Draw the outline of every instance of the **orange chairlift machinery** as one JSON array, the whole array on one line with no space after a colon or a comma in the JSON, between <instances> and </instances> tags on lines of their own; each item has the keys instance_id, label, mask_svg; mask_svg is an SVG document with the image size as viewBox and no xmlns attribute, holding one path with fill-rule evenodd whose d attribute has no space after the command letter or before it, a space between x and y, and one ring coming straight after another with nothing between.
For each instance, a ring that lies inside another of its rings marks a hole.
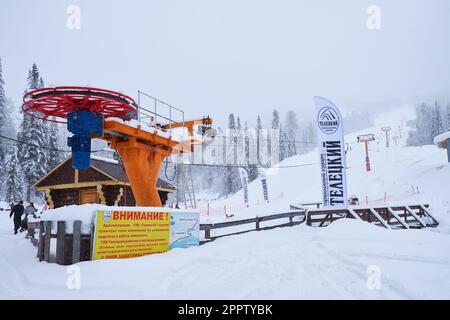
<instances>
[{"instance_id":1,"label":"orange chairlift machinery","mask_svg":"<svg viewBox=\"0 0 450 320\"><path fill-rule=\"evenodd\" d=\"M157 122L156 99L150 96L155 101L155 113L141 107L129 96L109 90L87 87L65 87L44 88L31 91L24 95L22 110L28 115L45 120L58 122L67 123L67 128L73 135L68 138L68 145L72 150L72 166L76 169L86 169L90 167L91 138L97 138L109 142L110 148L116 150L121 156L136 202L136 206L162 206L157 190L156 184L162 162L165 158L175 154L187 153L194 151L194 145L203 143L203 137L194 134L194 126L200 126L202 135L212 124L212 119L208 117L196 120L184 121L184 112L182 121L173 121L170 117L158 116L167 122L162 124ZM144 109L151 123L147 124L142 121Z\"/></svg>"}]
</instances>

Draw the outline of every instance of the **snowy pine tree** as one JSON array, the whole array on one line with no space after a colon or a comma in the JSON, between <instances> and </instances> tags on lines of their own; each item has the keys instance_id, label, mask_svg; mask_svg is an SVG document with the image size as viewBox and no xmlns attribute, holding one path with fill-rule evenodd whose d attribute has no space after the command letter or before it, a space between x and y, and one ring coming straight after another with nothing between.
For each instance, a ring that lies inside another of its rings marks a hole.
<instances>
[{"instance_id":1,"label":"snowy pine tree","mask_svg":"<svg viewBox=\"0 0 450 320\"><path fill-rule=\"evenodd\" d=\"M441 107L436 101L435 104L431 111L432 113L431 136L433 138L443 132L443 123L441 113Z\"/></svg>"},{"instance_id":2,"label":"snowy pine tree","mask_svg":"<svg viewBox=\"0 0 450 320\"><path fill-rule=\"evenodd\" d=\"M4 87L4 84L1 59L0 60L0 135L6 136L5 131L7 127L7 104ZM0 137L0 177L4 177L5 173L6 161L7 147L7 141L3 138Z\"/></svg>"},{"instance_id":3,"label":"snowy pine tree","mask_svg":"<svg viewBox=\"0 0 450 320\"><path fill-rule=\"evenodd\" d=\"M256 150L257 154L258 164L260 164L261 159L262 147L263 143L261 140L263 139L262 135L262 131L263 127L262 126L261 119L260 115L257 116L256 133Z\"/></svg>"},{"instance_id":4,"label":"snowy pine tree","mask_svg":"<svg viewBox=\"0 0 450 320\"><path fill-rule=\"evenodd\" d=\"M285 138L287 138L287 156L289 157L293 156L297 154L296 143L298 132L299 127L297 117L295 112L291 110L289 110L286 115L285 127Z\"/></svg>"},{"instance_id":5,"label":"snowy pine tree","mask_svg":"<svg viewBox=\"0 0 450 320\"><path fill-rule=\"evenodd\" d=\"M289 145L288 141L288 137L286 132L282 126L280 124L280 161L284 160L285 159L289 156L288 153L288 145Z\"/></svg>"},{"instance_id":6,"label":"snowy pine tree","mask_svg":"<svg viewBox=\"0 0 450 320\"><path fill-rule=\"evenodd\" d=\"M234 193L239 190L240 186L240 182L239 173L237 168L233 166L236 162L236 156L237 158L236 149L237 144L236 135L236 120L234 114L229 115L228 127L229 131L228 131L226 147L232 148L232 150L227 150L226 155L227 157L225 163L226 165L224 173L225 177L224 188L224 195L227 196Z\"/></svg>"},{"instance_id":7,"label":"snowy pine tree","mask_svg":"<svg viewBox=\"0 0 450 320\"><path fill-rule=\"evenodd\" d=\"M448 104L447 105L446 111L447 121L447 126L446 130L449 131L450 131L450 103Z\"/></svg>"},{"instance_id":8,"label":"snowy pine tree","mask_svg":"<svg viewBox=\"0 0 450 320\"><path fill-rule=\"evenodd\" d=\"M272 113L272 129L280 129L280 122L279 113L275 108Z\"/></svg>"},{"instance_id":9,"label":"snowy pine tree","mask_svg":"<svg viewBox=\"0 0 450 320\"><path fill-rule=\"evenodd\" d=\"M25 176L26 188L27 191L26 196L29 202L31 199L31 186L40 178L46 174L49 168L48 164L49 154L48 156L49 134L48 125L45 121L23 114L23 118L19 129L18 140L25 142L18 151L18 155L19 161ZM32 68L29 72L27 79L27 91L37 89L41 86L43 86L43 81L39 74L36 64L33 64Z\"/></svg>"},{"instance_id":10,"label":"snowy pine tree","mask_svg":"<svg viewBox=\"0 0 450 320\"><path fill-rule=\"evenodd\" d=\"M433 144L433 138L446 130L445 127L445 114L442 107L436 102L433 106L423 103L416 106L416 113L417 117L414 121L409 124L412 125L413 129L410 133L407 141L408 145L422 145Z\"/></svg>"},{"instance_id":11,"label":"snowy pine tree","mask_svg":"<svg viewBox=\"0 0 450 320\"><path fill-rule=\"evenodd\" d=\"M57 151L58 148L59 150L58 136L59 138L59 131L58 124L55 122L49 122L48 125L48 132L49 130L48 139L49 144L48 142L49 151L48 149L47 169L48 171L55 167L57 165L63 160L61 152Z\"/></svg>"},{"instance_id":12,"label":"snowy pine tree","mask_svg":"<svg viewBox=\"0 0 450 320\"><path fill-rule=\"evenodd\" d=\"M8 202L15 202L23 200L24 192L24 180L21 167L19 162L18 155L18 148L14 143L12 150L7 158L6 175L5 183L6 187L5 194L5 200Z\"/></svg>"}]
</instances>

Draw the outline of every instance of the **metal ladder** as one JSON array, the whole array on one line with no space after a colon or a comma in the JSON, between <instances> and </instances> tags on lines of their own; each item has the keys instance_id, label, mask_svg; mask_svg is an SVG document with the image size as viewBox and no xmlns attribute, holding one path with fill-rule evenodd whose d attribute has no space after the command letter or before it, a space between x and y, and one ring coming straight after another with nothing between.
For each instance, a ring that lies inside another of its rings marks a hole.
<instances>
[{"instance_id":1,"label":"metal ladder","mask_svg":"<svg viewBox=\"0 0 450 320\"><path fill-rule=\"evenodd\" d=\"M182 202L183 200L186 208L196 209L196 203L195 192L193 182L192 169L190 163L183 163L181 160L177 165L177 184L178 188L177 195L177 203L181 202L180 201L180 193L182 196Z\"/></svg>"}]
</instances>

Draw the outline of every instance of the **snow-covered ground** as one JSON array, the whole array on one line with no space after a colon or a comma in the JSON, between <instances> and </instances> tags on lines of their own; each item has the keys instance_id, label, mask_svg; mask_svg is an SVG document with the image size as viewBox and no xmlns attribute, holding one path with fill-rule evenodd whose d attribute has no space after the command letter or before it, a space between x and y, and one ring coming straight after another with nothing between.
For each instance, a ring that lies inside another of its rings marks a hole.
<instances>
[{"instance_id":1,"label":"snow-covered ground","mask_svg":"<svg viewBox=\"0 0 450 320\"><path fill-rule=\"evenodd\" d=\"M370 204L384 204L384 193L388 202L415 203L430 203L432 211L441 224L437 229L407 230L387 230L367 223L344 219L335 222L325 228L313 228L305 225L222 238L199 247L173 250L167 253L126 260L108 260L78 263L76 269L37 261L36 250L22 233L15 237L12 233L12 222L6 212L0 213L0 298L85 299L95 298L192 299L318 299L380 299L450 299L450 166L447 162L445 151L434 146L404 147L407 130L405 123L413 110L399 109L378 120L375 127L359 133L375 133L381 144L371 143L370 154L373 171L365 172L363 144L351 144L352 150L348 152L348 166L349 194L356 194L363 202L367 196ZM241 208L242 196L240 192L226 200L210 202L211 207L220 208L226 205L236 218L289 210L289 203L320 201L320 181L318 177L317 152L290 158L281 163L282 168L268 172L268 184L271 202L263 205L260 181L250 183L250 208ZM380 133L381 126L389 126L396 129L403 124L402 139L387 149ZM67 285L79 271L81 288L72 290ZM223 214L202 216L203 221L224 219ZM346 136L347 142L356 141L357 132ZM285 168L303 164L307 166Z\"/></svg>"},{"instance_id":2,"label":"snow-covered ground","mask_svg":"<svg viewBox=\"0 0 450 320\"><path fill-rule=\"evenodd\" d=\"M326 228L312 228L302 225L296 227L251 233L239 236L219 239L210 244L188 249L175 249L167 253L133 259L86 262L77 264L78 270L53 264L36 262L36 249L21 236L14 236L11 232L11 223L5 215L0 215L0 298L79 299L101 298L106 299L130 298L141 299L285 299L312 299L316 298L333 299L382 299L450 299L450 235L421 230L390 231L362 222L352 220L338 221ZM80 290L72 290L67 286L74 274L80 272ZM378 273L380 287L376 286Z\"/></svg>"}]
</instances>

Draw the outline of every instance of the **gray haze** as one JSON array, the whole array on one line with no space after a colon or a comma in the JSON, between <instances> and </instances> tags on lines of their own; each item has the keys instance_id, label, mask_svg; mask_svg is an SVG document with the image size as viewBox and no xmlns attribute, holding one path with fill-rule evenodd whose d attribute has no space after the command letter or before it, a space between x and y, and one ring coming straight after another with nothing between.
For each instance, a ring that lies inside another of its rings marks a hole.
<instances>
[{"instance_id":1,"label":"gray haze","mask_svg":"<svg viewBox=\"0 0 450 320\"><path fill-rule=\"evenodd\" d=\"M253 125L258 112L268 122L272 108L277 107L283 114L289 109L296 110L300 118L310 116L314 95L322 95L334 100L344 111L409 101L422 97L448 96L450 86L450 0L388 0L384 1L348 0L293 1L231 0L221 1L203 0L119 1L103 0L73 1L49 0L0 0L0 56L2 60L7 93L18 107L25 86L27 72L33 62L37 63L47 85L88 85L124 91L134 97L138 88L186 110L190 117L210 114L223 124L228 113L234 112ZM67 7L73 3L81 7L81 30L70 30L66 27ZM369 30L366 26L367 6L377 4L381 10L381 30Z\"/></svg>"}]
</instances>

